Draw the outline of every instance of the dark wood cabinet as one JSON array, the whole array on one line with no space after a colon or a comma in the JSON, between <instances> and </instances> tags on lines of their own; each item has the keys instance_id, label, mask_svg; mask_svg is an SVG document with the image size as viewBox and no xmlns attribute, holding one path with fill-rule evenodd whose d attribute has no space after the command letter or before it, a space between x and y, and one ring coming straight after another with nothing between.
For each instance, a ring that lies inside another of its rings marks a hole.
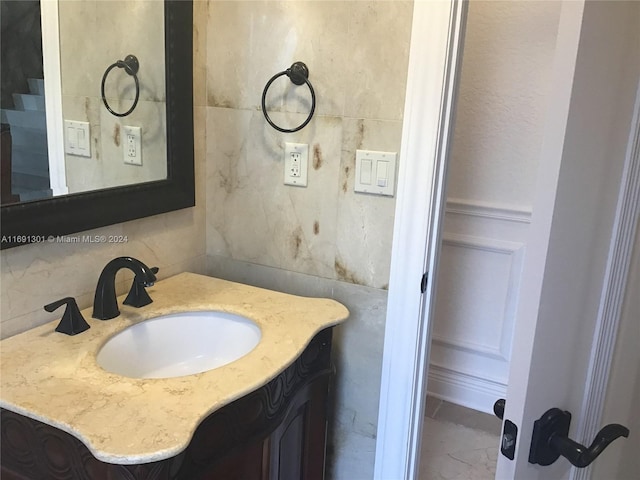
<instances>
[{"instance_id":1,"label":"dark wood cabinet","mask_svg":"<svg viewBox=\"0 0 640 480\"><path fill-rule=\"evenodd\" d=\"M7 410L1 410L1 471L3 480L37 480L42 479L99 480L321 480L324 476L324 468L328 394L333 374L330 358L332 332L330 328L316 335L298 359L265 386L224 407L207 417L196 430L189 446L180 455L161 461L138 465L116 465L98 461L82 442L66 432Z\"/></svg>"}]
</instances>

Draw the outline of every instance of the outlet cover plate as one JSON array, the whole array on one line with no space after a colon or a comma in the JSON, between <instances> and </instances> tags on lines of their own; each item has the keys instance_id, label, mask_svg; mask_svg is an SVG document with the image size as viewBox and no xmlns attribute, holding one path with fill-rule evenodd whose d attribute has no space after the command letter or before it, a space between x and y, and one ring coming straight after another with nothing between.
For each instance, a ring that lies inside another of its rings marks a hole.
<instances>
[{"instance_id":1,"label":"outlet cover plate","mask_svg":"<svg viewBox=\"0 0 640 480\"><path fill-rule=\"evenodd\" d=\"M288 143L285 143L284 160L284 184L303 187L307 187L308 157L308 144Z\"/></svg>"},{"instance_id":2,"label":"outlet cover plate","mask_svg":"<svg viewBox=\"0 0 640 480\"><path fill-rule=\"evenodd\" d=\"M124 163L130 165L142 166L142 152L141 131L141 127L135 126L123 126L124 134L122 143L123 145L123 155Z\"/></svg>"}]
</instances>

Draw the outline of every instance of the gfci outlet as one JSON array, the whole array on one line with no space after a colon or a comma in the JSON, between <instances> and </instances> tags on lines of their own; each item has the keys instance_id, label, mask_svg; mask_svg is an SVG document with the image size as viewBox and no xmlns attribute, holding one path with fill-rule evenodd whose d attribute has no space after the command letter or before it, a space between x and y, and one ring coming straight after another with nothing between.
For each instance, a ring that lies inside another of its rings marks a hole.
<instances>
[{"instance_id":1,"label":"gfci outlet","mask_svg":"<svg viewBox=\"0 0 640 480\"><path fill-rule=\"evenodd\" d=\"M125 164L142 166L142 156L141 127L128 126L124 126L123 158Z\"/></svg>"},{"instance_id":2,"label":"gfci outlet","mask_svg":"<svg viewBox=\"0 0 640 480\"><path fill-rule=\"evenodd\" d=\"M307 186L308 147L308 144L287 143L285 143L284 162L284 184L299 186Z\"/></svg>"}]
</instances>

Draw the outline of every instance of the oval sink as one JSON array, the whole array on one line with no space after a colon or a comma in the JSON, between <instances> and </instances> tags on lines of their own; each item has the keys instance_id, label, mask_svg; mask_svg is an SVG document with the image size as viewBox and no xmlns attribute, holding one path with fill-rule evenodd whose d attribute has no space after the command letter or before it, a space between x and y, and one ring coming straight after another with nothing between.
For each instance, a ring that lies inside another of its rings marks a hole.
<instances>
[{"instance_id":1,"label":"oval sink","mask_svg":"<svg viewBox=\"0 0 640 480\"><path fill-rule=\"evenodd\" d=\"M107 371L131 378L166 378L190 375L214 369L230 363L246 355L256 347L261 338L260 328L251 320L239 315L216 311L202 311L166 315L147 320L127 328L107 341L97 354L97 363Z\"/></svg>"}]
</instances>

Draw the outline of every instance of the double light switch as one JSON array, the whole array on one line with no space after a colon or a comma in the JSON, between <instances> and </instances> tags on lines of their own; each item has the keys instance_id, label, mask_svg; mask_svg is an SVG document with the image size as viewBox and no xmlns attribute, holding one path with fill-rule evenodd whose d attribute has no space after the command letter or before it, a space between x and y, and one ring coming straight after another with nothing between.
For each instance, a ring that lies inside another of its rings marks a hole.
<instances>
[{"instance_id":1,"label":"double light switch","mask_svg":"<svg viewBox=\"0 0 640 480\"><path fill-rule=\"evenodd\" d=\"M356 150L356 163L355 182L354 191L359 192L390 196L394 195L396 163L397 154L394 152L387 152Z\"/></svg>"},{"instance_id":2,"label":"double light switch","mask_svg":"<svg viewBox=\"0 0 640 480\"><path fill-rule=\"evenodd\" d=\"M76 156L91 157L91 146L90 127L88 122L73 121L65 120L64 122L65 134L65 153Z\"/></svg>"}]
</instances>

